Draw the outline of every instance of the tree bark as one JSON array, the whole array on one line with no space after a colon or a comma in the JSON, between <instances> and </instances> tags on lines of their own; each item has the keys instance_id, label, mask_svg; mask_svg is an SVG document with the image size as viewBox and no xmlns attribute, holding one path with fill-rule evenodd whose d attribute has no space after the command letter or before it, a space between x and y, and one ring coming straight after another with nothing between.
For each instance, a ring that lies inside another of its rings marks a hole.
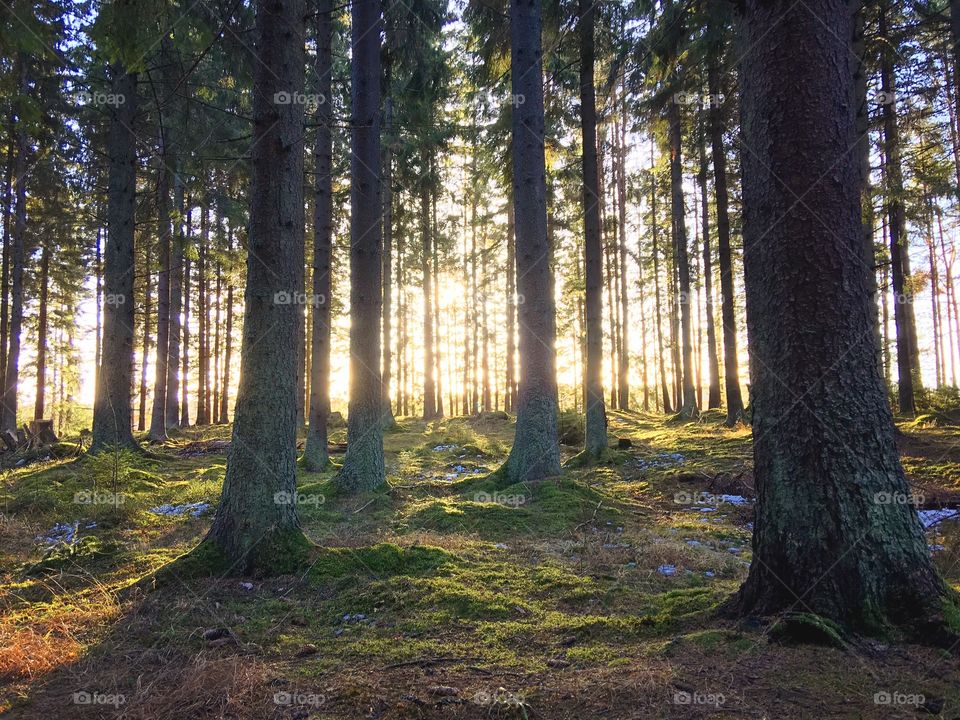
<instances>
[{"instance_id":1,"label":"tree bark","mask_svg":"<svg viewBox=\"0 0 960 720\"><path fill-rule=\"evenodd\" d=\"M741 613L770 614L792 609L814 613L861 631L880 631L885 622L923 626L941 611L945 588L933 567L916 510L905 500L910 493L894 442L894 426L879 373L862 247L859 170L856 154L843 151L856 145L853 77L849 70L850 12L843 0L815 0L802 8L784 0L747 0L743 25L741 122L744 135L743 189L746 295L751 364L755 475L758 498L751 570L738 598ZM836 32L825 34L811 14ZM797 98L803 98L804 113L797 113Z\"/></svg>"},{"instance_id":2,"label":"tree bark","mask_svg":"<svg viewBox=\"0 0 960 720\"><path fill-rule=\"evenodd\" d=\"M48 243L45 238L42 244L39 279L40 291L38 314L36 370L36 388L34 414L34 420L42 420L45 415L47 349L48 315L48 305L50 274L50 252Z\"/></svg>"},{"instance_id":3,"label":"tree bark","mask_svg":"<svg viewBox=\"0 0 960 720\"><path fill-rule=\"evenodd\" d=\"M887 213L890 230L890 245L895 324L897 331L898 397L900 413L911 417L916 412L915 399L919 369L914 365L915 351L915 325L912 314L913 295L910 289L909 272L908 242L898 123L896 108L896 83L892 42L888 32L886 7L881 7L879 19L879 31L883 44L881 52L881 88L882 92Z\"/></svg>"},{"instance_id":4,"label":"tree bark","mask_svg":"<svg viewBox=\"0 0 960 720\"><path fill-rule=\"evenodd\" d=\"M332 89L332 45L333 33L332 0L320 0L317 7L316 28L317 58L316 62L317 92L324 100L317 105L316 118L317 129L314 150L314 235L313 239L311 365L309 417L303 463L308 471L323 470L329 464L327 423L330 412L329 385L330 347L332 227L333 221L332 188L332 106L330 101ZM385 394L384 402L389 405L389 394Z\"/></svg>"},{"instance_id":5,"label":"tree bark","mask_svg":"<svg viewBox=\"0 0 960 720\"><path fill-rule=\"evenodd\" d=\"M420 181L420 227L422 246L421 268L422 274L424 377L423 393L424 401L423 418L428 421L436 418L436 397L434 355L434 328L431 263L432 259L430 209L430 163L429 152L424 140L421 140L420 157L421 176Z\"/></svg>"},{"instance_id":6,"label":"tree bark","mask_svg":"<svg viewBox=\"0 0 960 720\"><path fill-rule=\"evenodd\" d=\"M740 383L734 300L733 268L730 245L729 203L726 170L726 156L723 141L723 119L720 98L722 90L718 57L712 54L708 70L708 87L711 98L711 105L709 114L717 221L718 262L720 274L721 306L721 318L723 329L724 361L724 373L727 415L726 424L731 427L744 419L744 408Z\"/></svg>"},{"instance_id":7,"label":"tree bark","mask_svg":"<svg viewBox=\"0 0 960 720\"><path fill-rule=\"evenodd\" d=\"M27 200L27 163L30 146L25 119L19 117L15 128L16 150L14 165L15 190L14 194L15 204L11 254L10 310L2 408L0 420L0 429L17 431L19 372L19 362L23 316L24 292L24 272L26 260ZM16 62L18 78L18 87L21 93L26 93L28 88L26 59L20 53Z\"/></svg>"},{"instance_id":8,"label":"tree bark","mask_svg":"<svg viewBox=\"0 0 960 720\"><path fill-rule=\"evenodd\" d=\"M296 563L297 555L308 543L299 528L296 501L296 354L299 306L283 301L282 294L300 293L303 287L304 227L303 176L303 104L277 102L284 93L294 96L304 90L304 31L305 3L301 0L278 3L260 1L257 8L255 30L258 62L254 64L252 176L241 378L230 449L220 503L208 537L235 570L242 573L260 570L270 572Z\"/></svg>"},{"instance_id":9,"label":"tree bark","mask_svg":"<svg viewBox=\"0 0 960 720\"><path fill-rule=\"evenodd\" d=\"M351 122L351 208L350 299L351 317L350 340L350 396L348 414L348 447L342 468L333 480L336 486L345 491L371 490L385 483L382 418L381 340L380 336L382 301L382 211L380 191L380 164L381 0L354 0L351 6L353 60L351 66L352 117Z\"/></svg>"},{"instance_id":10,"label":"tree bark","mask_svg":"<svg viewBox=\"0 0 960 720\"><path fill-rule=\"evenodd\" d=\"M586 355L585 385L586 413L585 452L588 457L597 458L608 448L607 426L602 381L603 346L602 311L602 260L596 127L595 68L594 33L595 13L593 0L579 0L581 65L580 72L580 113L582 148L582 201L584 216L585 313L587 350Z\"/></svg>"},{"instance_id":11,"label":"tree bark","mask_svg":"<svg viewBox=\"0 0 960 720\"><path fill-rule=\"evenodd\" d=\"M701 195L701 227L703 247L702 252L703 268L702 272L705 294L705 321L706 329L709 379L708 400L707 405L709 409L719 408L721 403L718 354L714 316L712 269L712 256L710 244L710 219L707 177L708 173L705 136L706 128L702 127L699 133L699 168L698 179Z\"/></svg>"},{"instance_id":12,"label":"tree bark","mask_svg":"<svg viewBox=\"0 0 960 720\"><path fill-rule=\"evenodd\" d=\"M694 383L694 373L692 353L692 334L691 307L693 300L690 288L690 278L685 220L685 208L683 192L681 155L682 143L679 104L675 101L671 101L668 107L671 183L671 209L675 264L676 264L679 296L682 366L682 399L679 413L684 417L695 417L698 412Z\"/></svg>"},{"instance_id":13,"label":"tree bark","mask_svg":"<svg viewBox=\"0 0 960 720\"><path fill-rule=\"evenodd\" d=\"M119 446L137 448L131 429L131 383L133 372L134 306L134 221L136 202L136 138L134 130L137 110L136 75L117 65L112 68L112 92L125 101L111 106L108 142L109 167L108 207L107 216L108 234L105 252L103 330L102 347L93 420L91 453Z\"/></svg>"},{"instance_id":14,"label":"tree bark","mask_svg":"<svg viewBox=\"0 0 960 720\"><path fill-rule=\"evenodd\" d=\"M554 344L556 333L552 275L546 223L546 169L544 149L544 113L541 34L541 0L510 0L512 97L524 99L512 108L513 189L516 212L516 235L517 287L522 300L519 309L519 328L520 382L514 443L505 465L504 482L536 481L561 472L557 428L558 400Z\"/></svg>"}]
</instances>

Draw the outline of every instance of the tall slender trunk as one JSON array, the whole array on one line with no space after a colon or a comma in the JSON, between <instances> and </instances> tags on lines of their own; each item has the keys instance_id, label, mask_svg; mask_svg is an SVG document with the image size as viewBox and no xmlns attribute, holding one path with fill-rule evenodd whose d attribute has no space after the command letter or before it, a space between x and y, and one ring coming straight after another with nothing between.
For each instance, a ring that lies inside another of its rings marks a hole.
<instances>
[{"instance_id":1,"label":"tall slender trunk","mask_svg":"<svg viewBox=\"0 0 960 720\"><path fill-rule=\"evenodd\" d=\"M681 350L682 354L682 402L679 412L683 417L693 417L698 413L694 384L694 374L692 354L692 332L691 309L693 298L691 294L685 216L685 208L683 192L681 152L682 144L679 106L678 102L670 102L668 108L671 181L671 211L673 232L674 254L677 270L680 305Z\"/></svg>"},{"instance_id":2,"label":"tall slender trunk","mask_svg":"<svg viewBox=\"0 0 960 720\"><path fill-rule=\"evenodd\" d=\"M443 417L444 413L441 352L440 331L439 280L439 251L438 244L435 239L432 250L433 279L434 339L434 356L433 360L436 371L436 417ZM439 231L437 223L437 193L431 194L432 238L439 238ZM431 165L435 167L435 158L431 158Z\"/></svg>"},{"instance_id":3,"label":"tall slender trunk","mask_svg":"<svg viewBox=\"0 0 960 720\"><path fill-rule=\"evenodd\" d=\"M155 373L151 419L148 437L152 442L162 442L167 438L165 417L167 396L168 363L171 359L169 353L170 314L171 237L172 233L171 218L172 212L170 196L171 178L172 174L167 163L166 145L167 139L165 132L161 131L160 143L161 149L157 170L157 214L158 254L160 266L157 287L158 294Z\"/></svg>"},{"instance_id":4,"label":"tall slender trunk","mask_svg":"<svg viewBox=\"0 0 960 720\"><path fill-rule=\"evenodd\" d=\"M706 406L710 409L719 408L721 403L718 354L713 300L712 257L710 245L710 218L707 176L708 172L706 149L706 141L707 127L701 127L699 133L699 168L698 179L701 195L701 228L703 245L702 254L702 273L705 295L705 321L706 329L709 379L708 401Z\"/></svg>"},{"instance_id":5,"label":"tall slender trunk","mask_svg":"<svg viewBox=\"0 0 960 720\"><path fill-rule=\"evenodd\" d=\"M220 423L229 423L229 393L231 373L234 295L234 287L230 275L227 281L225 316L223 373L222 371L220 406ZM233 251L233 227L228 227L228 252Z\"/></svg>"},{"instance_id":6,"label":"tall slender trunk","mask_svg":"<svg viewBox=\"0 0 960 720\"><path fill-rule=\"evenodd\" d=\"M586 339L587 346L585 380L586 406L585 454L596 459L608 448L607 427L601 372L603 358L601 237L597 151L596 122L594 26L596 20L593 0L579 0L580 49L581 55L580 84L580 115L583 171L582 198L584 217L584 255Z\"/></svg>"},{"instance_id":7,"label":"tall slender trunk","mask_svg":"<svg viewBox=\"0 0 960 720\"><path fill-rule=\"evenodd\" d=\"M180 421L181 428L190 426L189 405L189 379L191 335L190 330L191 298L191 259L185 256L183 266L183 310L184 322L182 328L182 341L181 375L183 379L181 384ZM187 214L189 228L189 210Z\"/></svg>"},{"instance_id":8,"label":"tall slender trunk","mask_svg":"<svg viewBox=\"0 0 960 720\"><path fill-rule=\"evenodd\" d=\"M170 262L169 295L169 320L165 421L167 430L179 427L181 418L180 399L180 367L181 339L183 332L181 317L183 302L183 288L185 251L182 227L179 222L172 236ZM174 198L178 213L182 218L184 202L183 182L177 169L174 175Z\"/></svg>"},{"instance_id":9,"label":"tall slender trunk","mask_svg":"<svg viewBox=\"0 0 960 720\"><path fill-rule=\"evenodd\" d=\"M151 280L152 274L150 245L146 242L144 252L144 305L142 325L143 330L142 335L139 399L139 410L138 429L141 433L146 430L147 397L148 391L148 366L151 343L150 330L152 311L152 284Z\"/></svg>"},{"instance_id":10,"label":"tall slender trunk","mask_svg":"<svg viewBox=\"0 0 960 720\"><path fill-rule=\"evenodd\" d=\"M618 409L623 410L630 410L629 391L629 302L627 290L627 227L626 212L627 198L626 175L626 157L627 153L626 140L627 109L625 93L621 93L619 121L614 123L614 133L618 138L615 149L617 165L617 197L619 240L619 262L620 332L618 382Z\"/></svg>"},{"instance_id":11,"label":"tall slender trunk","mask_svg":"<svg viewBox=\"0 0 960 720\"><path fill-rule=\"evenodd\" d=\"M382 349L382 391L385 427L396 426L391 403L392 363L392 347L393 239L393 200L392 177L393 153L393 104L391 78L392 59L389 52L385 52L383 57L384 65L384 108L383 183L382 187L383 203L383 290Z\"/></svg>"},{"instance_id":12,"label":"tall slender trunk","mask_svg":"<svg viewBox=\"0 0 960 720\"><path fill-rule=\"evenodd\" d=\"M422 246L422 256L421 260L423 301L424 373L423 396L424 403L423 416L426 421L436 418L436 397L434 355L434 320L433 316L431 227L430 214L430 197L431 185L429 169L430 165L429 150L425 142L421 140L420 161L423 175L420 180L420 226Z\"/></svg>"},{"instance_id":13,"label":"tall slender trunk","mask_svg":"<svg viewBox=\"0 0 960 720\"><path fill-rule=\"evenodd\" d=\"M557 428L558 400L554 346L556 329L550 246L547 233L545 134L543 90L540 0L510 0L512 97L525 98L512 109L513 188L516 217L517 288L524 301L519 308L520 385L514 443L504 467L503 482L536 481L561 472Z\"/></svg>"},{"instance_id":14,"label":"tall slender trunk","mask_svg":"<svg viewBox=\"0 0 960 720\"><path fill-rule=\"evenodd\" d=\"M221 314L223 286L223 273L221 264L219 260L216 265L215 300L214 333L213 374L214 386L213 390L212 417L214 423L221 423L220 408L220 398L222 393L221 376Z\"/></svg>"},{"instance_id":15,"label":"tall slender trunk","mask_svg":"<svg viewBox=\"0 0 960 720\"><path fill-rule=\"evenodd\" d=\"M890 245L895 324L897 329L898 392L899 409L902 414L910 416L916 413L915 393L918 389L918 369L914 365L915 354L914 350L915 326L912 320L912 293L909 282L908 238L907 233L898 123L895 98L896 81L893 57L895 51L887 27L887 11L884 5L879 14L879 33L883 43L881 54L881 89L883 93L883 118L887 214L890 230Z\"/></svg>"},{"instance_id":16,"label":"tall slender trunk","mask_svg":"<svg viewBox=\"0 0 960 720\"><path fill-rule=\"evenodd\" d=\"M27 162L30 146L25 119L19 117L15 128L16 154L14 163L15 205L11 255L10 311L2 409L0 421L0 429L16 431L17 426L19 374L19 362L23 316L24 290L24 272L26 259L27 197ZM19 54L16 63L17 82L21 93L26 93L28 88L27 64L23 54Z\"/></svg>"},{"instance_id":17,"label":"tall slender trunk","mask_svg":"<svg viewBox=\"0 0 960 720\"><path fill-rule=\"evenodd\" d=\"M651 141L651 220L653 271L655 287L655 314L659 373L661 386L663 411L668 414L673 410L669 386L667 381L664 351L661 305L659 249L659 223L657 215L657 197L656 176L653 152L653 144Z\"/></svg>"},{"instance_id":18,"label":"tall slender trunk","mask_svg":"<svg viewBox=\"0 0 960 720\"><path fill-rule=\"evenodd\" d=\"M506 240L507 252L505 273L506 277L506 337L505 380L506 384L505 403L505 409L509 412L515 411L517 391L516 380L516 278L515 241L515 223L513 197L512 193L508 187L506 208L507 218L507 233Z\"/></svg>"},{"instance_id":19,"label":"tall slender trunk","mask_svg":"<svg viewBox=\"0 0 960 720\"><path fill-rule=\"evenodd\" d=\"M332 105L325 101L318 104L316 114L317 128L314 149L314 195L312 287L313 300L309 418L304 456L305 467L312 472L323 469L329 462L327 424L330 411L329 383L330 351L332 232L333 216L332 191ZM320 0L317 10L315 31L317 47L316 71L317 77L317 91L325 100L331 96L332 84L332 45L333 33L332 0ZM383 401L389 407L389 385L384 390ZM384 356L385 368L389 363L389 351ZM385 329L389 327L389 320L385 318ZM383 298L387 302L386 290Z\"/></svg>"},{"instance_id":20,"label":"tall slender trunk","mask_svg":"<svg viewBox=\"0 0 960 720\"><path fill-rule=\"evenodd\" d=\"M278 93L302 94L304 83L304 18L307 12L303 0L275 3L257 2L255 29L258 62L254 66L252 167L245 313L243 334L241 379L222 495L207 539L217 547L233 572L277 571L278 567L294 568L309 543L299 528L296 500L296 350L300 308L295 304L278 302L278 294L302 292L304 269L303 137L303 104L274 102Z\"/></svg>"},{"instance_id":21,"label":"tall slender trunk","mask_svg":"<svg viewBox=\"0 0 960 720\"><path fill-rule=\"evenodd\" d=\"M805 610L862 631L887 632L887 623L908 625L928 641L948 641L943 615L947 591L933 565L914 505L895 500L910 494L894 441L894 426L881 381L864 264L851 247L863 247L858 158L845 150L855 145L855 109L852 104L853 77L849 70L850 12L844 0L812 0L800 7L787 0L746 0L742 32L745 47L751 48L741 61L742 127L744 136L743 189L746 297L751 363L755 474L758 497L753 543L754 559L738 600L744 614L776 614L795 607L800 597ZM805 97L805 113L796 113L795 98ZM820 23L810 23L811 14L835 32L825 33Z\"/></svg>"},{"instance_id":22,"label":"tall slender trunk","mask_svg":"<svg viewBox=\"0 0 960 720\"><path fill-rule=\"evenodd\" d=\"M8 341L10 279L11 227L13 177L15 158L15 133L13 129L14 116L11 108L9 123L3 197L3 236L2 255L0 255L0 379L5 378L6 372ZM100 230L98 217L98 239L97 250L99 258L99 236ZM100 297L97 301L98 322L100 310ZM99 353L99 332L97 349Z\"/></svg>"},{"instance_id":23,"label":"tall slender trunk","mask_svg":"<svg viewBox=\"0 0 960 720\"><path fill-rule=\"evenodd\" d=\"M708 66L708 86L711 102L709 117L711 140L711 151L714 176L714 189L716 201L718 260L720 276L721 306L721 318L723 330L724 360L724 374L727 415L726 424L732 426L741 421L745 415L740 383L734 299L733 267L730 244L729 203L726 170L726 156L723 141L724 125L720 97L722 91L719 60L713 53Z\"/></svg>"},{"instance_id":24,"label":"tall slender trunk","mask_svg":"<svg viewBox=\"0 0 960 720\"><path fill-rule=\"evenodd\" d=\"M91 453L117 446L136 447L131 428L131 383L133 374L134 316L134 227L136 200L136 145L135 124L137 112L136 76L118 65L111 68L113 94L124 98L124 102L110 106L108 149L109 162L108 177L107 241L105 252L103 331L101 363L97 370L98 378L94 410Z\"/></svg>"},{"instance_id":25,"label":"tall slender trunk","mask_svg":"<svg viewBox=\"0 0 960 720\"><path fill-rule=\"evenodd\" d=\"M380 370L381 350L380 332L382 305L382 211L380 189L380 86L381 82L380 45L381 4L379 0L354 0L351 6L353 60L351 64L352 117L351 122L351 203L350 303L351 313L350 344L350 393L348 427L348 447L342 468L333 481L339 488L347 490L373 489L385 483L382 421L381 374Z\"/></svg>"},{"instance_id":26,"label":"tall slender trunk","mask_svg":"<svg viewBox=\"0 0 960 720\"><path fill-rule=\"evenodd\" d=\"M42 244L39 279L40 291L38 314L36 371L36 392L34 412L34 419L39 420L45 418L46 380L47 359L48 307L50 272L50 252L47 240L45 238Z\"/></svg>"}]
</instances>

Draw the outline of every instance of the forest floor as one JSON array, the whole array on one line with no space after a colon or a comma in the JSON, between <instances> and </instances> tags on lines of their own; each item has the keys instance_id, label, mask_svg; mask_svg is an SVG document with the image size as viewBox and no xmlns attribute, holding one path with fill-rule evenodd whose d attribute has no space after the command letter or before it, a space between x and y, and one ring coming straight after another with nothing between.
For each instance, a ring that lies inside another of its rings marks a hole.
<instances>
[{"instance_id":1,"label":"forest floor","mask_svg":"<svg viewBox=\"0 0 960 720\"><path fill-rule=\"evenodd\" d=\"M716 613L746 576L750 560L752 496L750 433L746 428L727 430L713 412L697 423L680 423L641 413L611 413L611 435L633 443L608 466L572 470L544 484L497 489L485 476L505 458L514 430L504 417L455 418L430 424L407 419L386 436L390 488L360 496L340 497L329 487L330 473L300 473L297 499L305 532L322 547L297 574L270 578L174 577L152 591L129 588L195 545L206 533L224 474L227 427L185 432L147 459L128 455L42 461L7 472L0 491L0 714L23 718L545 718L833 718L960 717L960 660L957 653L887 640L844 639L839 646L776 643L774 623L737 624ZM960 433L955 429L902 424L904 462L919 496L954 499L960 494ZM960 588L960 522L947 520L929 530L931 551L948 581Z\"/></svg>"}]
</instances>

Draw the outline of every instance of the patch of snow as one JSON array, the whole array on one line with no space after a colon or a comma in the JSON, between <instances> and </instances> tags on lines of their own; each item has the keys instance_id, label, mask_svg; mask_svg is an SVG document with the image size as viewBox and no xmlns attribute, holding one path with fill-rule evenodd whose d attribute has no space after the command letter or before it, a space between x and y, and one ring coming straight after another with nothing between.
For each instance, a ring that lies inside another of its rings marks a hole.
<instances>
[{"instance_id":1,"label":"patch of snow","mask_svg":"<svg viewBox=\"0 0 960 720\"><path fill-rule=\"evenodd\" d=\"M917 511L924 528L928 529L946 520L956 519L960 518L960 510L944 508L945 509L937 509L923 510Z\"/></svg>"},{"instance_id":2,"label":"patch of snow","mask_svg":"<svg viewBox=\"0 0 960 720\"><path fill-rule=\"evenodd\" d=\"M164 504L150 509L149 511L153 514L165 516L178 516L188 514L192 517L198 518L205 512L211 508L210 503L202 502L196 502L177 505L169 504Z\"/></svg>"},{"instance_id":3,"label":"patch of snow","mask_svg":"<svg viewBox=\"0 0 960 720\"><path fill-rule=\"evenodd\" d=\"M676 566L671 564L665 564L657 567L657 572L665 576L672 576L676 574Z\"/></svg>"}]
</instances>

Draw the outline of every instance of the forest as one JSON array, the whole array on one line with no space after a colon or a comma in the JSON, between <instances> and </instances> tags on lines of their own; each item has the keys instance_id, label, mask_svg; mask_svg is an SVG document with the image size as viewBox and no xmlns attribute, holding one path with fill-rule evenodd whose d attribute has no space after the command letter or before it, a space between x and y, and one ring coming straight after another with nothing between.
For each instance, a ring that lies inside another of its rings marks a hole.
<instances>
[{"instance_id":1,"label":"forest","mask_svg":"<svg viewBox=\"0 0 960 720\"><path fill-rule=\"evenodd\" d=\"M553 720L671 718L960 718L960 0L174 0L0 0L0 717L170 720L513 718Z\"/></svg>"}]
</instances>

